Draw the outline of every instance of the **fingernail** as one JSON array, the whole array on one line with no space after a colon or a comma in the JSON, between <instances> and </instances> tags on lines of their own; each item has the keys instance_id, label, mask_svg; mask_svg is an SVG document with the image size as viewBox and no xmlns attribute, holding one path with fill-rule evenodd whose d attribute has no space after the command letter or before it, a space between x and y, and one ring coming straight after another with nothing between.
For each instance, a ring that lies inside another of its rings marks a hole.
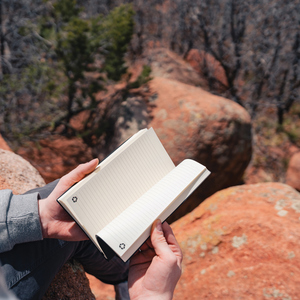
<instances>
[{"instance_id":1,"label":"fingernail","mask_svg":"<svg viewBox=\"0 0 300 300\"><path fill-rule=\"evenodd\" d=\"M91 162L95 162L95 161L99 162L99 159L97 158L95 158L91 160Z\"/></svg>"},{"instance_id":2,"label":"fingernail","mask_svg":"<svg viewBox=\"0 0 300 300\"><path fill-rule=\"evenodd\" d=\"M162 224L160 220L158 220L160 219L156 220L156 225L155 223L156 227L157 230L162 232L163 231L162 228Z\"/></svg>"}]
</instances>

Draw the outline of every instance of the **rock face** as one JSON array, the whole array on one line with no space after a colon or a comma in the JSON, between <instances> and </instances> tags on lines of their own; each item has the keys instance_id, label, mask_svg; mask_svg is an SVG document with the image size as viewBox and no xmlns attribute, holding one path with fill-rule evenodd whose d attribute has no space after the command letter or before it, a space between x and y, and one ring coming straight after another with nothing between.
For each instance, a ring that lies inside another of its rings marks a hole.
<instances>
[{"instance_id":1,"label":"rock face","mask_svg":"<svg viewBox=\"0 0 300 300\"><path fill-rule=\"evenodd\" d=\"M281 299L299 299L300 269L300 194L292 188L287 185L279 183L263 183L265 184L246 185L228 188L217 193L206 200L191 213L174 223L172 227L184 253L183 268L183 274L176 289L174 300L193 299Z\"/></svg>"},{"instance_id":2,"label":"rock face","mask_svg":"<svg viewBox=\"0 0 300 300\"><path fill-rule=\"evenodd\" d=\"M91 151L83 142L80 138L68 139L64 137L55 137L39 141L40 148L34 144L30 145L33 147L19 148L18 153L36 167L47 183L61 177L76 167L78 164L86 162L93 158Z\"/></svg>"},{"instance_id":3,"label":"rock face","mask_svg":"<svg viewBox=\"0 0 300 300\"><path fill-rule=\"evenodd\" d=\"M298 152L294 154L290 160L287 171L286 176L286 183L299 191L300 191L300 152Z\"/></svg>"},{"instance_id":4,"label":"rock face","mask_svg":"<svg viewBox=\"0 0 300 300\"><path fill-rule=\"evenodd\" d=\"M147 65L151 67L151 76L169 79L196 86L203 86L205 81L200 77L198 73L189 62L187 62L181 57L175 53L165 48L157 48L153 49L149 48L148 50L144 52L143 56L136 61L133 65L131 65L129 70L132 75L132 80L135 80L141 72L143 65Z\"/></svg>"},{"instance_id":5,"label":"rock face","mask_svg":"<svg viewBox=\"0 0 300 300\"><path fill-rule=\"evenodd\" d=\"M43 186L45 183L43 179L35 168L28 162L26 160L10 151L0 149L0 181L1 189L7 188L12 189L15 194L20 194L25 192L31 189Z\"/></svg>"},{"instance_id":6,"label":"rock face","mask_svg":"<svg viewBox=\"0 0 300 300\"><path fill-rule=\"evenodd\" d=\"M8 145L4 139L3 138L1 134L0 135L0 149L11 151L10 147Z\"/></svg>"},{"instance_id":7,"label":"rock face","mask_svg":"<svg viewBox=\"0 0 300 300\"><path fill-rule=\"evenodd\" d=\"M212 77L216 79L213 87L217 88L221 93L228 85L225 72L223 68L219 62L210 54L203 51L199 51L198 49L191 49L187 55L186 60L194 69L205 82L204 88L206 89L210 88L206 78L204 72L209 72Z\"/></svg>"},{"instance_id":8,"label":"rock face","mask_svg":"<svg viewBox=\"0 0 300 300\"><path fill-rule=\"evenodd\" d=\"M0 149L0 189L12 189L15 194L21 194L31 189L43 186L45 183L43 179L36 169L28 162L19 156L10 151ZM77 264L65 264L59 273L58 273L43 299L45 300L60 299L95 299L95 298L90 289L88 280L81 266Z\"/></svg>"},{"instance_id":9,"label":"rock face","mask_svg":"<svg viewBox=\"0 0 300 300\"><path fill-rule=\"evenodd\" d=\"M151 103L154 107L151 113L153 118L148 126L153 127L176 165L186 158L192 158L207 166L212 173L199 189L179 208L170 221L177 219L193 209L203 200L220 189L240 183L244 172L251 158L252 151L251 140L251 123L249 114L240 106L232 101L211 94L200 88L163 78L154 78L150 83L151 90L156 93L156 97Z\"/></svg>"},{"instance_id":10,"label":"rock face","mask_svg":"<svg viewBox=\"0 0 300 300\"><path fill-rule=\"evenodd\" d=\"M65 264L58 274L57 274L43 298L43 300L69 299L88 300L92 300L96 299L89 287L89 282L81 265L75 261L71 263L69 262Z\"/></svg>"}]
</instances>

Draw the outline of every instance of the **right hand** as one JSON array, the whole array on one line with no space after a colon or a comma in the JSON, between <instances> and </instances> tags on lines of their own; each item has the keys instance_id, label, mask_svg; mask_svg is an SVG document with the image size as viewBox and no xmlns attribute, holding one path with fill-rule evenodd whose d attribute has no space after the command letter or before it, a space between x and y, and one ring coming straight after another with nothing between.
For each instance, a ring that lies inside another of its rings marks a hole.
<instances>
[{"instance_id":1,"label":"right hand","mask_svg":"<svg viewBox=\"0 0 300 300\"><path fill-rule=\"evenodd\" d=\"M130 300L143 299L168 300L172 299L175 287L181 275L182 252L170 226L165 222L163 225L160 220L156 220L152 227L151 236L140 249L132 258L130 262L128 283L129 287Z\"/></svg>"},{"instance_id":2,"label":"right hand","mask_svg":"<svg viewBox=\"0 0 300 300\"><path fill-rule=\"evenodd\" d=\"M53 238L70 241L78 241L87 240L88 238L86 235L70 216L58 203L56 199L61 195L69 188L94 170L98 164L98 159L95 159L87 163L82 164L60 179L57 185L50 195L46 199L38 200L38 206L40 219L42 230L43 238Z\"/></svg>"}]
</instances>

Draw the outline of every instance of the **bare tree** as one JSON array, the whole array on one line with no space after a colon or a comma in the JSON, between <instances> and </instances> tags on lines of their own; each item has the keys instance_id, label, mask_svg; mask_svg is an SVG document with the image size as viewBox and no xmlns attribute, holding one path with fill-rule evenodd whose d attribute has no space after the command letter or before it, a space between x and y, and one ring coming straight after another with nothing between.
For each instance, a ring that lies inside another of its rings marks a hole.
<instances>
[{"instance_id":1,"label":"bare tree","mask_svg":"<svg viewBox=\"0 0 300 300\"><path fill-rule=\"evenodd\" d=\"M167 47L187 58L190 49L197 49L202 58L198 69L207 80L208 88L214 93L222 95L244 106L249 112L253 118L266 108L272 107L277 110L278 123L283 123L284 115L295 102L299 101L299 43L300 5L299 0L295 0L287 2L283 0L254 0L250 1L234 0L204 0L186 1L182 0L162 1L151 0L146 3L135 0L133 2L138 12L136 19L136 27L143 30L137 32L133 41L140 40L133 45L132 49L138 45L139 49L145 49L151 40ZM223 78L219 77L218 71L222 73ZM156 17L160 17L159 24Z\"/></svg>"}]
</instances>

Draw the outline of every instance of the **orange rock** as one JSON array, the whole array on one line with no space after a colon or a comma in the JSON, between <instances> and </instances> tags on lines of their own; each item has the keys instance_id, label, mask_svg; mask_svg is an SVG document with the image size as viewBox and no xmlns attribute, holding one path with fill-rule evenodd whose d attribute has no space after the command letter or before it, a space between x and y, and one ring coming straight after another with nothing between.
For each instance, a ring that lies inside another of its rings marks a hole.
<instances>
[{"instance_id":1,"label":"orange rock","mask_svg":"<svg viewBox=\"0 0 300 300\"><path fill-rule=\"evenodd\" d=\"M210 54L203 51L199 51L198 49L191 49L188 53L186 59L190 64L197 72L201 77L201 78L205 78L204 71L205 69L206 73L208 69L209 71L211 76L216 79L217 82L219 82L219 89L220 91L224 90L225 87L228 87L228 84L225 72L219 61L218 61ZM206 83L206 86L208 86L208 83Z\"/></svg>"},{"instance_id":2,"label":"orange rock","mask_svg":"<svg viewBox=\"0 0 300 300\"><path fill-rule=\"evenodd\" d=\"M8 151L12 151L4 139L1 135L0 133L0 149L6 150Z\"/></svg>"},{"instance_id":3,"label":"orange rock","mask_svg":"<svg viewBox=\"0 0 300 300\"><path fill-rule=\"evenodd\" d=\"M294 153L290 160L289 163L286 175L286 183L299 191L300 191L300 152Z\"/></svg>"},{"instance_id":4,"label":"orange rock","mask_svg":"<svg viewBox=\"0 0 300 300\"><path fill-rule=\"evenodd\" d=\"M31 143L25 147L20 147L17 153L34 165L47 183L61 177L76 167L78 164L86 162L93 158L91 151L86 144L83 143L82 139L76 138L69 139L64 137L51 137L48 139L39 141L39 145Z\"/></svg>"},{"instance_id":5,"label":"orange rock","mask_svg":"<svg viewBox=\"0 0 300 300\"><path fill-rule=\"evenodd\" d=\"M151 77L157 77L164 78L178 81L184 83L197 86L204 86L204 81L198 74L191 65L187 62L181 57L175 53L165 48L148 48L144 53L141 58L137 60L129 67L129 71L132 75L131 81L135 81L140 74L144 65L147 65L151 67Z\"/></svg>"},{"instance_id":6,"label":"orange rock","mask_svg":"<svg viewBox=\"0 0 300 300\"><path fill-rule=\"evenodd\" d=\"M245 185L229 188L216 193L201 204L194 211L172 224L173 229L184 254L183 267L183 274L176 288L174 300L195 299L233 299L299 299L300 269L300 194L287 185L279 183L263 183L265 184Z\"/></svg>"},{"instance_id":7,"label":"orange rock","mask_svg":"<svg viewBox=\"0 0 300 300\"><path fill-rule=\"evenodd\" d=\"M251 158L252 151L251 142L251 118L244 108L232 101L211 94L198 87L194 87L183 83L162 78L154 78L150 83L150 87L156 97L151 103L153 107L151 114L153 118L148 126L153 127L176 165L186 158L192 158L207 166L212 173L204 183L175 213L172 220L179 218L196 207L203 200L217 191L226 187L240 183L244 172Z\"/></svg>"},{"instance_id":8,"label":"orange rock","mask_svg":"<svg viewBox=\"0 0 300 300\"><path fill-rule=\"evenodd\" d=\"M9 189L10 189L14 192L12 193L16 193L13 188L8 182L6 178L3 178L1 175L0 177L0 190Z\"/></svg>"},{"instance_id":9,"label":"orange rock","mask_svg":"<svg viewBox=\"0 0 300 300\"><path fill-rule=\"evenodd\" d=\"M67 262L60 271L55 277L43 298L43 300L71 299L86 300L96 300L95 296L92 292L89 287L89 282L82 267L79 263L75 262Z\"/></svg>"},{"instance_id":10,"label":"orange rock","mask_svg":"<svg viewBox=\"0 0 300 300\"><path fill-rule=\"evenodd\" d=\"M15 194L21 194L31 189L43 186L45 183L43 179L35 168L31 164L21 157L10 151L2 150L0 148L0 171L1 175L0 180L1 189L9 188L12 189Z\"/></svg>"},{"instance_id":11,"label":"orange rock","mask_svg":"<svg viewBox=\"0 0 300 300\"><path fill-rule=\"evenodd\" d=\"M97 300L104 300L115 299L115 295L114 286L109 284L106 284L99 280L93 276L89 274L86 274L87 278L88 278L91 289L92 292L96 299Z\"/></svg>"}]
</instances>

